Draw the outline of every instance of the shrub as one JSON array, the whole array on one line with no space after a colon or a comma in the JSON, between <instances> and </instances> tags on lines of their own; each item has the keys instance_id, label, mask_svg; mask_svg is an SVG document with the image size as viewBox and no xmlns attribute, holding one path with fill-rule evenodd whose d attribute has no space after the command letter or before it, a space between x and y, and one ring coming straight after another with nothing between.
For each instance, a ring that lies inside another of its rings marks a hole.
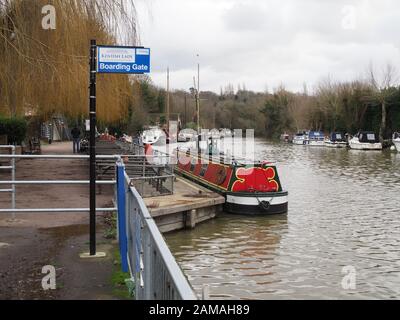
<instances>
[{"instance_id":1,"label":"shrub","mask_svg":"<svg viewBox=\"0 0 400 320\"><path fill-rule=\"evenodd\" d=\"M25 139L27 131L27 123L25 119L21 118L1 118L0 116L0 135L7 135L8 137L8 143L13 145L20 144L21 144L24 139Z\"/></svg>"}]
</instances>

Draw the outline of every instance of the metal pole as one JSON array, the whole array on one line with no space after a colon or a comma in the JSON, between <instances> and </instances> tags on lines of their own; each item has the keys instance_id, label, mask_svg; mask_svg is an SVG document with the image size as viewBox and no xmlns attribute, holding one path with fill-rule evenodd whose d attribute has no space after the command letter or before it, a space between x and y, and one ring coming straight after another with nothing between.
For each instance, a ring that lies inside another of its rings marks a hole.
<instances>
[{"instance_id":1,"label":"metal pole","mask_svg":"<svg viewBox=\"0 0 400 320\"><path fill-rule=\"evenodd\" d=\"M170 116L170 73L169 68L168 66L167 73L167 101L166 106L167 104L167 111L166 109L167 116L166 123L168 132L169 132Z\"/></svg>"},{"instance_id":2,"label":"metal pole","mask_svg":"<svg viewBox=\"0 0 400 320\"><path fill-rule=\"evenodd\" d=\"M185 92L185 98L184 102L185 100L184 104L185 110L185 115L184 128L188 127L187 126L187 95Z\"/></svg>"},{"instance_id":3,"label":"metal pole","mask_svg":"<svg viewBox=\"0 0 400 320\"><path fill-rule=\"evenodd\" d=\"M198 91L197 98L197 112L198 130L198 134L200 131L200 64L198 64L198 88L197 93Z\"/></svg>"},{"instance_id":4,"label":"metal pole","mask_svg":"<svg viewBox=\"0 0 400 320\"><path fill-rule=\"evenodd\" d=\"M16 208L16 188L15 184L12 184L12 209L15 210ZM12 181L15 181L16 179L16 161L14 156L11 161L12 171ZM12 220L15 220L16 218L16 214L14 210L12 213ZM11 149L12 151L12 155L15 156L15 149L14 145Z\"/></svg>"},{"instance_id":5,"label":"metal pole","mask_svg":"<svg viewBox=\"0 0 400 320\"><path fill-rule=\"evenodd\" d=\"M90 255L95 257L96 253L96 143L95 139L96 119L96 73L97 47L96 40L91 40L90 57Z\"/></svg>"}]
</instances>

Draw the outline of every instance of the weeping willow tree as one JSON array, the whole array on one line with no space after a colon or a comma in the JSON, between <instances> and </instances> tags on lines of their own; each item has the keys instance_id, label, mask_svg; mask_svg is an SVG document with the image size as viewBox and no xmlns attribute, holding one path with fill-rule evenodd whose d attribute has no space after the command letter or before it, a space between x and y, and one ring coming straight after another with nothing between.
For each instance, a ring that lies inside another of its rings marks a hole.
<instances>
[{"instance_id":1,"label":"weeping willow tree","mask_svg":"<svg viewBox=\"0 0 400 320\"><path fill-rule=\"evenodd\" d=\"M71 117L79 117L88 114L88 97L89 75L88 68L90 39L96 39L99 44L110 44L121 43L134 46L138 41L135 5L133 0L0 0L0 113L10 116L19 116L30 110L45 118L57 113L61 113ZM132 100L132 92L128 75L98 75L98 118L104 121L114 121L124 117ZM42 23L47 14L41 11L48 5L55 7L56 29L44 29Z\"/></svg>"}]
</instances>

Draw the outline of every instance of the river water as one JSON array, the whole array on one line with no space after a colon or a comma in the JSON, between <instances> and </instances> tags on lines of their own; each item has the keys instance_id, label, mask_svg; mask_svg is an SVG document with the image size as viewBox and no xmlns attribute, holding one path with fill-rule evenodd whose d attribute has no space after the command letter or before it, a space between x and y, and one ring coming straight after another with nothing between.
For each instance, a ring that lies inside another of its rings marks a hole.
<instances>
[{"instance_id":1,"label":"river water","mask_svg":"<svg viewBox=\"0 0 400 320\"><path fill-rule=\"evenodd\" d=\"M279 217L251 217L222 214L216 219L197 226L195 230L177 232L166 235L168 244L194 289L200 294L204 285L209 285L211 299L400 299L400 155L389 151L373 152L276 144L256 139L256 158L276 162L283 185L290 193L289 214Z\"/></svg>"}]
</instances>

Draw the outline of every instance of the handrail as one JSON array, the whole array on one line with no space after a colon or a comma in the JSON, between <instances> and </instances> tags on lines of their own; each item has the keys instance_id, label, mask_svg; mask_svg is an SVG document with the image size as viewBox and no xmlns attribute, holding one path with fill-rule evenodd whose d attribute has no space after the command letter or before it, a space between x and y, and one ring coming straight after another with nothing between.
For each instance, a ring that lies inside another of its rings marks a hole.
<instances>
[{"instance_id":1,"label":"handrail","mask_svg":"<svg viewBox=\"0 0 400 320\"><path fill-rule=\"evenodd\" d=\"M125 217L119 216L119 220L124 218L126 228L128 260L129 270L133 279L135 279L135 289L136 293L135 298L138 300L173 300L177 299L188 300L197 300L197 297L176 261L145 204L143 199L135 188L130 186L131 179L125 171L123 177L121 177L121 170L116 170L119 172L118 179L123 178L127 196L126 201L125 212L118 211L118 214L125 214ZM119 168L124 167L123 164L118 164Z\"/></svg>"},{"instance_id":2,"label":"handrail","mask_svg":"<svg viewBox=\"0 0 400 320\"><path fill-rule=\"evenodd\" d=\"M0 180L0 186L5 185L11 185L12 189L6 189L0 190L0 192L10 192L12 195L12 204L10 209L0 209L0 213L12 213L12 220L16 219L16 213L48 213L71 212L87 212L90 210L86 208L54 208L30 209L26 208L20 209L16 209L16 186L23 185L88 185L91 181L83 180L34 180L30 181L16 180L16 169L15 160L20 159L44 159L53 160L64 159L68 160L75 159L82 160L89 159L89 156L83 155L15 155L15 146L0 146L0 149L11 149L13 154L5 155L1 154L0 159L4 159L11 160L12 165L10 166L0 167L0 169L8 169L12 170L12 180L8 181ZM118 155L98 155L96 159L110 159L117 161L122 158ZM115 185L116 181L114 180L103 180L99 181L96 181L96 185ZM96 212L115 212L117 208L96 208Z\"/></svg>"},{"instance_id":3,"label":"handrail","mask_svg":"<svg viewBox=\"0 0 400 320\"><path fill-rule=\"evenodd\" d=\"M11 170L11 180L14 181L16 180L16 158L15 160L16 152L16 147L12 145L8 145L6 146L2 145L1 144L0 149L7 149L11 150L10 158L9 156L8 160L10 160L10 166L4 166L0 167L1 170ZM4 189L0 190L1 193L11 193L11 209L12 219L15 220L16 211L15 213L16 205L16 187L15 183L11 183L11 189Z\"/></svg>"}]
</instances>

